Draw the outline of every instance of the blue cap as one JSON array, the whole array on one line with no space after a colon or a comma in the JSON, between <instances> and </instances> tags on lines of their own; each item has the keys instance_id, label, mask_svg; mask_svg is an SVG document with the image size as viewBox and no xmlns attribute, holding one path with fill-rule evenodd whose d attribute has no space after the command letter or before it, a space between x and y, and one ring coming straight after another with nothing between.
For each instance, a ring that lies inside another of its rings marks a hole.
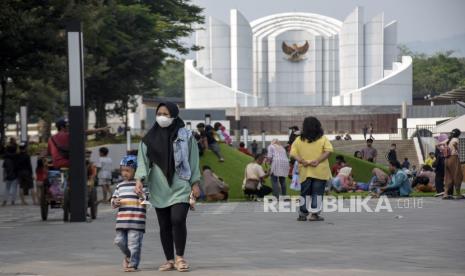
<instances>
[{"instance_id":1,"label":"blue cap","mask_svg":"<svg viewBox=\"0 0 465 276\"><path fill-rule=\"evenodd\" d=\"M124 157L123 158L120 163L120 166L124 166L131 167L135 169L137 168L137 156L133 155L128 155Z\"/></svg>"}]
</instances>

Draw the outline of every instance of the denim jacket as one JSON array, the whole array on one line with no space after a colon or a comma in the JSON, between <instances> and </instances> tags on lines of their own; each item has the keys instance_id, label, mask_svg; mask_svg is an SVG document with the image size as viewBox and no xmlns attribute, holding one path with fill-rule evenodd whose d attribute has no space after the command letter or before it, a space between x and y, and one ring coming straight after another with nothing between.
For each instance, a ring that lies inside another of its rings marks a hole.
<instances>
[{"instance_id":1,"label":"denim jacket","mask_svg":"<svg viewBox=\"0 0 465 276\"><path fill-rule=\"evenodd\" d=\"M173 143L174 160L175 164L175 170L180 179L186 180L190 180L192 172L189 163L189 141L192 136L192 132L185 128L180 128L176 139Z\"/></svg>"}]
</instances>

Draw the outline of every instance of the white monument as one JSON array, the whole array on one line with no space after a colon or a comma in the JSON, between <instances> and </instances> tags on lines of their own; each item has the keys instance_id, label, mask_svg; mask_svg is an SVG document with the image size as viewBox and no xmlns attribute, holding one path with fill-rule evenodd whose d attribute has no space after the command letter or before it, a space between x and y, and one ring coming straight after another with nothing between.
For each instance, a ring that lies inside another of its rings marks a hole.
<instances>
[{"instance_id":1,"label":"white monument","mask_svg":"<svg viewBox=\"0 0 465 276\"><path fill-rule=\"evenodd\" d=\"M186 108L225 108L239 105L244 107L305 106L378 105L400 105L404 102L412 105L412 58L405 55L398 60L397 43L397 21L385 24L383 12L367 22L363 21L363 9L358 7L342 22L333 18L311 13L284 13L267 16L250 22L237 10L231 10L229 24L208 16L205 24L196 33L196 44L204 48L196 53L196 60L186 60L185 65L185 100Z\"/></svg>"}]
</instances>

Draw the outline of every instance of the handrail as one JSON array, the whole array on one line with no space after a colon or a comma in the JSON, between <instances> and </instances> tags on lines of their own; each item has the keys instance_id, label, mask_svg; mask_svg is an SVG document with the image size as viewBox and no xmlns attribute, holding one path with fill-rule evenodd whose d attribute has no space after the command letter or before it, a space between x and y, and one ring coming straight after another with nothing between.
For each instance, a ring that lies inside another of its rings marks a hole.
<instances>
[{"instance_id":1,"label":"handrail","mask_svg":"<svg viewBox=\"0 0 465 276\"><path fill-rule=\"evenodd\" d=\"M417 132L416 130L415 135L418 141L420 148L420 149L422 160L418 160L421 162L423 160L425 160L425 156L426 157L424 148L422 140L420 134L419 128L417 125Z\"/></svg>"}]
</instances>

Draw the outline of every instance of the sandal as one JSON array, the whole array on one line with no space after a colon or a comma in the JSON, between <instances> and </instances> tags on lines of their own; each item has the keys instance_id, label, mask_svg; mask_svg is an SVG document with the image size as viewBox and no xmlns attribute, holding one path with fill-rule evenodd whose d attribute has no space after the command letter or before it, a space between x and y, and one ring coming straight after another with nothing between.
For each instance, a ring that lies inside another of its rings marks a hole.
<instances>
[{"instance_id":1,"label":"sandal","mask_svg":"<svg viewBox=\"0 0 465 276\"><path fill-rule=\"evenodd\" d=\"M187 262L183 259L179 259L175 262L174 266L177 270L179 272L185 272L189 271L189 266Z\"/></svg>"},{"instance_id":2,"label":"sandal","mask_svg":"<svg viewBox=\"0 0 465 276\"><path fill-rule=\"evenodd\" d=\"M137 270L137 268L132 267L128 267L126 268L125 268L124 272L136 272Z\"/></svg>"},{"instance_id":3,"label":"sandal","mask_svg":"<svg viewBox=\"0 0 465 276\"><path fill-rule=\"evenodd\" d=\"M125 257L124 258L122 263L123 269L127 269L129 266L129 258Z\"/></svg>"},{"instance_id":4,"label":"sandal","mask_svg":"<svg viewBox=\"0 0 465 276\"><path fill-rule=\"evenodd\" d=\"M175 266L173 261L168 261L163 264L159 266L158 270L161 271L170 271L175 269Z\"/></svg>"}]
</instances>

